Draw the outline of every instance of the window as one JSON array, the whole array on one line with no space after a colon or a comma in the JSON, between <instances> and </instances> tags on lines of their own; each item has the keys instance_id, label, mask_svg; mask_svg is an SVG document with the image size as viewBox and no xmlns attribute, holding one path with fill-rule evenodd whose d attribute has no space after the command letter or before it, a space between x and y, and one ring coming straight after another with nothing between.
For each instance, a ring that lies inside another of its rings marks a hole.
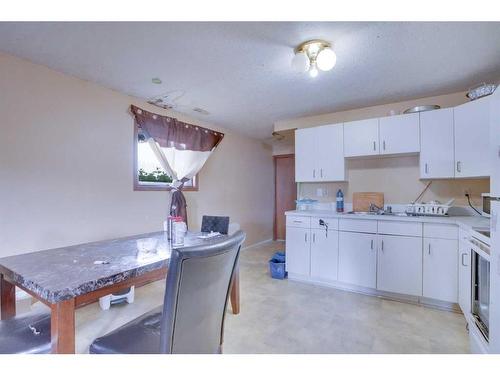
<instances>
[{"instance_id":1,"label":"window","mask_svg":"<svg viewBox=\"0 0 500 375\"><path fill-rule=\"evenodd\" d=\"M172 179L163 168L157 159L153 151L144 136L140 133L136 123L134 134L134 161L134 190L171 190ZM195 176L193 179L185 183L183 190L186 191L198 191L197 181L199 176Z\"/></svg>"}]
</instances>

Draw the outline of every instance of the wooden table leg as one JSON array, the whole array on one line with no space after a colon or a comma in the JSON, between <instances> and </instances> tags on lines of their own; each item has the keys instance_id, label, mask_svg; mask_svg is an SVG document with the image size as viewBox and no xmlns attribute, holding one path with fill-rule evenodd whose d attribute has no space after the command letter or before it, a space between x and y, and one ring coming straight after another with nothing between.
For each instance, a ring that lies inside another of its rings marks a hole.
<instances>
[{"instance_id":1,"label":"wooden table leg","mask_svg":"<svg viewBox=\"0 0 500 375\"><path fill-rule=\"evenodd\" d=\"M0 274L0 303L1 307L0 314L0 319L5 320L14 317L16 314L16 305L15 286L3 278L3 274Z\"/></svg>"},{"instance_id":2,"label":"wooden table leg","mask_svg":"<svg viewBox=\"0 0 500 375\"><path fill-rule=\"evenodd\" d=\"M52 354L75 354L75 299L70 299L62 301L51 306L51 336Z\"/></svg>"},{"instance_id":3,"label":"wooden table leg","mask_svg":"<svg viewBox=\"0 0 500 375\"><path fill-rule=\"evenodd\" d=\"M231 283L230 300L233 314L237 315L240 311L240 295L239 274L239 266L237 265L234 271L233 278Z\"/></svg>"}]
</instances>

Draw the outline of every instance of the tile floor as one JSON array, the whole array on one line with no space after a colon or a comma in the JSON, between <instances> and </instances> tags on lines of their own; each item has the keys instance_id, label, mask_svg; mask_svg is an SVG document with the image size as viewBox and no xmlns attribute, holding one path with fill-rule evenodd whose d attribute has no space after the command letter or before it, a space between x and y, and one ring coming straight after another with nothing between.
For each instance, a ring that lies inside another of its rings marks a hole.
<instances>
[{"instance_id":1,"label":"tile floor","mask_svg":"<svg viewBox=\"0 0 500 375\"><path fill-rule=\"evenodd\" d=\"M275 242L243 251L241 255L241 313L236 317L229 311L226 317L224 353L468 353L468 339L463 316L459 314L358 294L286 280L274 280L268 276L267 261L273 252L283 248L283 243ZM162 281L137 289L135 304L113 306L109 311L101 311L97 303L77 310L77 353L86 353L93 339L102 335L162 303L164 286Z\"/></svg>"}]
</instances>

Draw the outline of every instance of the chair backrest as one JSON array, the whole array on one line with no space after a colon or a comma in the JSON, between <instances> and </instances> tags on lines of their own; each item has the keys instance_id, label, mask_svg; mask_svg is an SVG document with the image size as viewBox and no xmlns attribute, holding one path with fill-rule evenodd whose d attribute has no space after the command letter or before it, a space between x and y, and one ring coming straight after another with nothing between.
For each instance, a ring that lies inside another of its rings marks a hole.
<instances>
[{"instance_id":1,"label":"chair backrest","mask_svg":"<svg viewBox=\"0 0 500 375\"><path fill-rule=\"evenodd\" d=\"M210 241L206 244L187 248L176 249L172 251L166 283L161 330L161 353L219 353L221 349L224 318L233 274L238 258L240 249L246 235L243 231L239 231L222 242Z\"/></svg>"},{"instance_id":2,"label":"chair backrest","mask_svg":"<svg viewBox=\"0 0 500 375\"><path fill-rule=\"evenodd\" d=\"M202 222L201 231L204 232L218 232L222 234L228 234L229 222L229 216L208 216L204 215L202 218Z\"/></svg>"}]
</instances>

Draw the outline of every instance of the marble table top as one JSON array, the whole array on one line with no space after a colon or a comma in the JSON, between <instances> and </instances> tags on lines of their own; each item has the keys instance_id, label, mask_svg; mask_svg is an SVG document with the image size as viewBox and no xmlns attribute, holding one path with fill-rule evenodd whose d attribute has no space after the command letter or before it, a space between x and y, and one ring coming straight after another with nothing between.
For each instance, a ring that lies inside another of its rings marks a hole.
<instances>
[{"instance_id":1,"label":"marble table top","mask_svg":"<svg viewBox=\"0 0 500 375\"><path fill-rule=\"evenodd\" d=\"M168 266L173 245L168 240L165 232L155 232L128 237L82 244L0 258L0 272L15 283L34 293L49 303L55 303L94 291L103 287L115 284L133 277ZM227 236L219 236L208 239L197 238L201 234L191 232L186 235L184 246L189 246L213 243L223 240Z\"/></svg>"}]
</instances>

